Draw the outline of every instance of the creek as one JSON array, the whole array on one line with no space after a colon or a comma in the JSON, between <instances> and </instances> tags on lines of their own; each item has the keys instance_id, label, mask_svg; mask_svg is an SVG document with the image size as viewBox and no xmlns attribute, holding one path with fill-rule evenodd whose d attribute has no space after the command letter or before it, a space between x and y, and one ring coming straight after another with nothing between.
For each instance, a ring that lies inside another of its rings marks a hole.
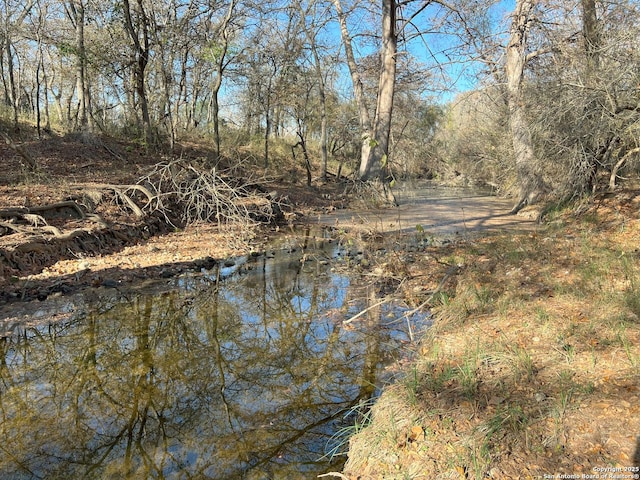
<instances>
[{"instance_id":1,"label":"creek","mask_svg":"<svg viewBox=\"0 0 640 480\"><path fill-rule=\"evenodd\" d=\"M67 296L14 305L0 312L0 478L24 479L119 478L200 478L225 479L316 478L319 473L341 470L348 439L370 401L412 353L414 336L428 327L429 319L425 312L404 316L410 310L400 303L382 302L380 288L355 273L363 256L352 243L333 240L320 227L288 235L262 255L243 257L171 279L158 279L128 290L102 287ZM421 189L416 196L402 191L403 206L390 211L338 212L319 221L335 227L355 223L384 231L420 231L422 236L444 234L454 235L519 221L503 215L508 205L486 194ZM369 259L387 254L383 244L377 252L367 252Z\"/></svg>"},{"instance_id":2,"label":"creek","mask_svg":"<svg viewBox=\"0 0 640 480\"><path fill-rule=\"evenodd\" d=\"M401 320L405 310L401 304L387 303L370 309L355 321L342 323L380 300L373 289L347 273L358 261L358 252L326 237L318 230L287 238L264 255L238 258L197 273L152 282L130 291L100 288L74 295L16 306L3 319L4 331L0 338L1 478L210 478L219 479L314 478L319 473L341 469L347 438L361 410L390 376L395 363L407 357L412 333L427 326L425 313Z\"/></svg>"}]
</instances>

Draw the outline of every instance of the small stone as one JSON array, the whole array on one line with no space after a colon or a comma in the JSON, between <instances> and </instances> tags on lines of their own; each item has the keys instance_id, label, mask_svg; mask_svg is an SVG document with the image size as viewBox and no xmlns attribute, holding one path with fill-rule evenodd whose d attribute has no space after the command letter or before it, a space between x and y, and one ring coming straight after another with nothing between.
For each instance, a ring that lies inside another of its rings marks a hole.
<instances>
[{"instance_id":1,"label":"small stone","mask_svg":"<svg viewBox=\"0 0 640 480\"><path fill-rule=\"evenodd\" d=\"M545 393L541 392L537 392L534 396L535 400L538 402L543 402L547 397Z\"/></svg>"},{"instance_id":2,"label":"small stone","mask_svg":"<svg viewBox=\"0 0 640 480\"><path fill-rule=\"evenodd\" d=\"M107 288L115 288L118 286L118 282L116 280L110 279L104 279L101 285Z\"/></svg>"}]
</instances>

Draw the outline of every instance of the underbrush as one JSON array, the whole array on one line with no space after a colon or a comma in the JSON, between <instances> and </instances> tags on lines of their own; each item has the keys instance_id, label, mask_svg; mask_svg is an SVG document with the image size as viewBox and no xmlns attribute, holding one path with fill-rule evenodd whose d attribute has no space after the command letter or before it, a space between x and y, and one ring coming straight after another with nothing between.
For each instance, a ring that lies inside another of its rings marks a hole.
<instances>
[{"instance_id":1,"label":"underbrush","mask_svg":"<svg viewBox=\"0 0 640 480\"><path fill-rule=\"evenodd\" d=\"M636 244L640 229L634 203L626 209L602 204L578 218L565 213L559 221L532 234L496 236L456 246L451 255L462 265L455 281L448 286L446 300L433 307L434 324L422 340L419 357L407 373L407 380L392 385L373 409L371 426L352 438L349 459L344 472L349 478L532 478L561 474L595 474L600 467L633 467L640 426L640 260ZM415 275L407 289L416 290L423 279Z\"/></svg>"}]
</instances>

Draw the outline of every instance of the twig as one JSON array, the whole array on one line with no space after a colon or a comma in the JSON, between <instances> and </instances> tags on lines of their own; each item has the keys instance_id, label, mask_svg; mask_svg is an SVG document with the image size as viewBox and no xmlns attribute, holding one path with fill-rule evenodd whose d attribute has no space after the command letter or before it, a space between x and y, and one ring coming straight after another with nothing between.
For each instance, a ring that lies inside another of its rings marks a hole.
<instances>
[{"instance_id":1,"label":"twig","mask_svg":"<svg viewBox=\"0 0 640 480\"><path fill-rule=\"evenodd\" d=\"M347 320L343 321L343 325L346 325L352 322L358 318L365 314L372 309L377 307L389 301L389 300L388 296L381 301L375 304L368 307L357 314L353 316Z\"/></svg>"},{"instance_id":2,"label":"twig","mask_svg":"<svg viewBox=\"0 0 640 480\"><path fill-rule=\"evenodd\" d=\"M398 318L390 322L384 325L391 325L411 316L416 313L423 308L431 303L437 294L441 291L448 279L459 271L459 267L455 265L449 268L442 279L439 284L436 288L431 294L428 299L423 302L418 306L410 311L405 313Z\"/></svg>"},{"instance_id":3,"label":"twig","mask_svg":"<svg viewBox=\"0 0 640 480\"><path fill-rule=\"evenodd\" d=\"M343 480L351 480L347 476L341 473L337 472L329 472L329 473L317 475L319 476L317 478L331 477L335 477L339 478Z\"/></svg>"}]
</instances>

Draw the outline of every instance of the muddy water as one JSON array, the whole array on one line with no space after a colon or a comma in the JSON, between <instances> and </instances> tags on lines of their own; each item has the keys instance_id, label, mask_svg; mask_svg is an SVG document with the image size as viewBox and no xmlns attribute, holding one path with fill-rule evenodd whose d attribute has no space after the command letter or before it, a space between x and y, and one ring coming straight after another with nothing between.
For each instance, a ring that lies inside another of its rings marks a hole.
<instances>
[{"instance_id":1,"label":"muddy water","mask_svg":"<svg viewBox=\"0 0 640 480\"><path fill-rule=\"evenodd\" d=\"M209 270L168 280L159 279L129 291L99 288L73 296L7 307L0 315L0 478L204 478L223 479L314 478L320 473L341 469L343 443L357 420L356 406L366 404L413 348L409 335L427 327L425 315L399 320L405 311L402 305L380 302L377 289L348 274L358 262L359 252L330 240L319 230L289 237L262 256L238 258ZM468 235L479 229L525 227L531 224L505 214L510 205L483 193L460 190L443 190L427 187L399 191L400 208L385 211L341 212L318 220L329 225L355 225L383 232L402 231L415 232L418 225L426 235ZM364 309L366 314L346 323Z\"/></svg>"},{"instance_id":2,"label":"muddy water","mask_svg":"<svg viewBox=\"0 0 640 480\"><path fill-rule=\"evenodd\" d=\"M514 230L530 230L535 228L535 222L524 217L508 214L513 206L513 200L497 198L490 190L460 187L456 188L439 186L429 182L403 184L394 191L399 206L395 208L337 211L327 215L322 215L317 219L319 223L348 228L362 228L372 231L384 233L410 233L418 230L428 236L443 238L462 238L493 231Z\"/></svg>"},{"instance_id":3,"label":"muddy water","mask_svg":"<svg viewBox=\"0 0 640 480\"><path fill-rule=\"evenodd\" d=\"M372 308L354 322L342 323L378 301L375 289L355 283L347 274L358 253L309 232L301 238L292 237L263 256L242 258L197 274L149 283L134 291L99 289L79 295L22 305L0 313L3 329L0 339L0 478L209 478L220 479L315 478L318 473L340 469L344 456L331 456L344 450L345 435L357 419L354 407L366 403L410 349L407 321L395 321L405 312L401 305L387 304ZM425 316L411 318L413 332L425 327Z\"/></svg>"}]
</instances>

